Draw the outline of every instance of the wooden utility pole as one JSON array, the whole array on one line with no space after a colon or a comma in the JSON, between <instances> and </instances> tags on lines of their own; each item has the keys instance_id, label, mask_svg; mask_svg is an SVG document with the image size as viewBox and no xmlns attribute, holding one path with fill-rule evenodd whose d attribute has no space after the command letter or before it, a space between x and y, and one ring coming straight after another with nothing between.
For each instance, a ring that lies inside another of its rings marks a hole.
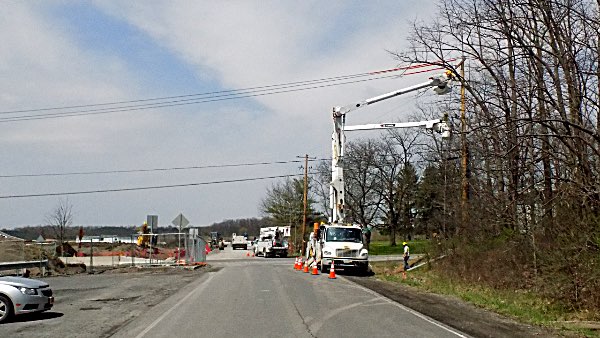
<instances>
[{"instance_id":1,"label":"wooden utility pole","mask_svg":"<svg viewBox=\"0 0 600 338\"><path fill-rule=\"evenodd\" d=\"M469 220L469 197L470 193L469 178L470 174L469 169L469 151L466 136L467 125L466 116L465 97L464 74L464 59L460 66L461 86L460 94L461 96L461 104L460 108L461 118L461 141L462 145L461 158L461 211L461 228L464 228L467 224Z\"/></svg>"},{"instance_id":2,"label":"wooden utility pole","mask_svg":"<svg viewBox=\"0 0 600 338\"><path fill-rule=\"evenodd\" d=\"M302 253L303 257L306 253L305 236L306 231L307 215L307 201L308 179L308 154L305 154L304 176L304 180L303 203L303 217L302 240Z\"/></svg>"}]
</instances>

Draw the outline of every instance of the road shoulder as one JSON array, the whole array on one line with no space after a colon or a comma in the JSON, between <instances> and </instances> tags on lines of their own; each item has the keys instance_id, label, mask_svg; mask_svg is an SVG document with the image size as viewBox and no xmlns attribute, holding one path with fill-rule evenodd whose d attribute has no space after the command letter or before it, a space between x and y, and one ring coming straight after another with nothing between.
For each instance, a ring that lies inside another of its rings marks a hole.
<instances>
[{"instance_id":1,"label":"road shoulder","mask_svg":"<svg viewBox=\"0 0 600 338\"><path fill-rule=\"evenodd\" d=\"M477 307L454 297L427 293L417 289L407 286L380 280L375 277L365 277L347 276L346 278L357 284L372 290L388 298L449 326L476 337L531 337L535 336L552 337L559 337L555 333L547 329L520 323L495 313Z\"/></svg>"}]
</instances>

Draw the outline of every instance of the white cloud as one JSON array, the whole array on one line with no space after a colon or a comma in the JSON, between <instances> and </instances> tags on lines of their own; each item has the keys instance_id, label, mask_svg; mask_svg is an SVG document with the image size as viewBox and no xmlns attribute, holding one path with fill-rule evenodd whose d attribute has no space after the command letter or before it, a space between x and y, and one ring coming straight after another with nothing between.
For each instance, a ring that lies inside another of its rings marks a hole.
<instances>
[{"instance_id":1,"label":"white cloud","mask_svg":"<svg viewBox=\"0 0 600 338\"><path fill-rule=\"evenodd\" d=\"M10 172L36 172L111 169L288 160L305 153L315 156L327 155L330 150L331 107L357 101L422 79L402 79L259 97L254 100L194 105L171 109L5 124L0 123L0 155L12 160L3 170ZM421 2L411 1L377 1L371 5L341 2L224 1L216 2L150 1L100 1L93 3L106 13L134 27L191 68L198 79L217 79L223 88L242 88L357 73L395 66L386 49L401 49L408 32L406 21L428 11ZM117 53L99 48L88 50L76 42L75 31L65 29L50 15L28 3L2 3L0 14L0 70L8 79L0 92L1 110L104 102L143 98L156 91L157 85L136 77ZM183 211L194 224L205 224L222 219L257 215L258 202L269 182L251 183L136 193L89 195L72 198L82 224L135 223L150 209L169 215ZM232 171L175 173L140 176L78 177L66 180L6 181L0 185L0 194L48 191L84 190L93 188L207 181L217 178L260 176L298 170L293 166ZM20 216L13 212L0 221L15 225L37 222L56 202L49 199L0 201L0 213L7 208L21 208L33 216ZM352 114L351 121L363 123L412 100L402 98ZM360 6L355 12L348 12L348 6ZM185 94L199 91L191 87Z\"/></svg>"}]
</instances>

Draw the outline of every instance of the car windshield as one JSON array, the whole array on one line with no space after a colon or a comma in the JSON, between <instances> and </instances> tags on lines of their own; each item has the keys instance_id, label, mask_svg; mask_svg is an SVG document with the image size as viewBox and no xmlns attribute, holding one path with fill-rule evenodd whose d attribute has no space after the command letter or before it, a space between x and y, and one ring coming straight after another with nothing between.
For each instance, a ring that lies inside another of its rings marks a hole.
<instances>
[{"instance_id":1,"label":"car windshield","mask_svg":"<svg viewBox=\"0 0 600 338\"><path fill-rule=\"evenodd\" d=\"M361 243L362 241L361 230L356 228L328 228L326 232L326 240L332 242L352 242Z\"/></svg>"}]
</instances>

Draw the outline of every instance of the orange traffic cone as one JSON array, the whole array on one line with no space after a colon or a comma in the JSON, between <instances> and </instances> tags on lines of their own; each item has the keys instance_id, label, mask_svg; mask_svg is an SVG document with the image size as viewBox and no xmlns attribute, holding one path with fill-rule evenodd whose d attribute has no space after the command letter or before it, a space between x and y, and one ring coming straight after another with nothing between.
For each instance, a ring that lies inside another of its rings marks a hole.
<instances>
[{"instance_id":1,"label":"orange traffic cone","mask_svg":"<svg viewBox=\"0 0 600 338\"><path fill-rule=\"evenodd\" d=\"M298 257L295 258L294 268L296 271L298 264Z\"/></svg>"},{"instance_id":2,"label":"orange traffic cone","mask_svg":"<svg viewBox=\"0 0 600 338\"><path fill-rule=\"evenodd\" d=\"M319 274L318 271L316 262L314 263L313 264L312 275L317 275Z\"/></svg>"},{"instance_id":3,"label":"orange traffic cone","mask_svg":"<svg viewBox=\"0 0 600 338\"><path fill-rule=\"evenodd\" d=\"M296 268L295 266L296 270L301 270L302 268L302 258L300 257L298 257L298 260Z\"/></svg>"},{"instance_id":4,"label":"orange traffic cone","mask_svg":"<svg viewBox=\"0 0 600 338\"><path fill-rule=\"evenodd\" d=\"M334 263L333 259L331 264L329 276L328 278L331 279L336 279L334 264Z\"/></svg>"},{"instance_id":5,"label":"orange traffic cone","mask_svg":"<svg viewBox=\"0 0 600 338\"><path fill-rule=\"evenodd\" d=\"M248 258L250 255L250 253L248 251L246 255Z\"/></svg>"},{"instance_id":6,"label":"orange traffic cone","mask_svg":"<svg viewBox=\"0 0 600 338\"><path fill-rule=\"evenodd\" d=\"M305 262L304 265L304 267L302 271L306 273L310 272L309 271L309 268L307 262Z\"/></svg>"}]
</instances>

